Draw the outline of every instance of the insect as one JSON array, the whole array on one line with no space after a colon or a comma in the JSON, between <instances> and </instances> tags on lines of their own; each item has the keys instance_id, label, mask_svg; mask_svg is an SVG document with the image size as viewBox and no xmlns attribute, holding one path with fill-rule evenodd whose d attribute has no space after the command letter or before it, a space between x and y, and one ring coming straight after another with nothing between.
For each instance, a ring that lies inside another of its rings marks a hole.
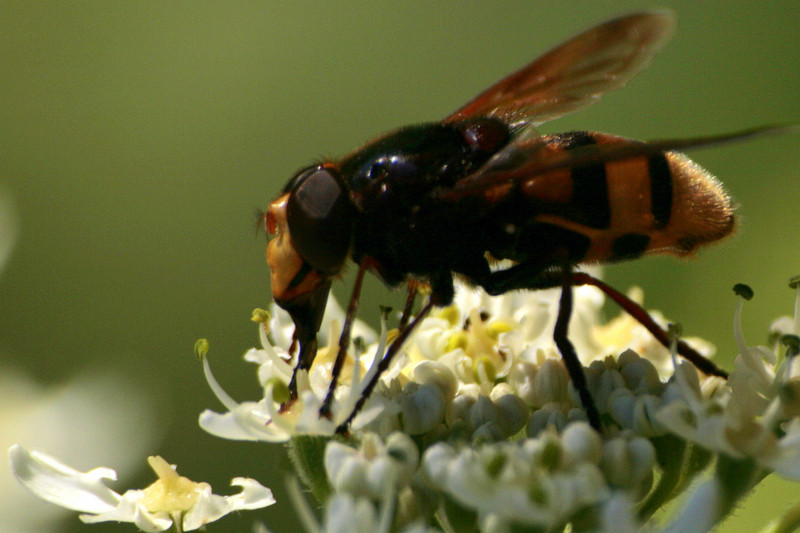
<instances>
[{"instance_id":1,"label":"insect","mask_svg":"<svg viewBox=\"0 0 800 533\"><path fill-rule=\"evenodd\" d=\"M321 162L303 169L291 178L264 217L270 238L267 251L274 300L292 316L299 351L289 394L296 399L297 372L309 369L317 352L316 338L331 285L350 259L358 266L328 395L319 414L330 417L334 389L346 355L365 271L371 271L391 287L409 284L409 296L401 319L400 332L378 365L384 371L414 328L436 306L450 305L454 295L454 274L494 295L517 289L563 288L554 337L592 425L600 427L599 417L567 333L573 285L595 284L647 327L666 345L670 339L643 309L612 288L583 272L572 272L577 265L630 260L648 253L690 254L700 247L731 234L736 224L732 203L715 178L676 150L755 135L769 127L713 137L646 143L602 133L578 131L554 135L536 135L534 126L593 104L604 93L622 87L647 65L671 34L675 23L672 13L656 11L632 14L608 21L577 35L492 86L442 121L404 127L378 138L338 160ZM681 341L677 351L708 374L727 375ZM419 283L430 286L430 298L413 319L408 319ZM377 383L378 375L367 385L354 413L338 430L343 431ZM513 266L499 267L499 260L506 260Z\"/></svg>"}]
</instances>

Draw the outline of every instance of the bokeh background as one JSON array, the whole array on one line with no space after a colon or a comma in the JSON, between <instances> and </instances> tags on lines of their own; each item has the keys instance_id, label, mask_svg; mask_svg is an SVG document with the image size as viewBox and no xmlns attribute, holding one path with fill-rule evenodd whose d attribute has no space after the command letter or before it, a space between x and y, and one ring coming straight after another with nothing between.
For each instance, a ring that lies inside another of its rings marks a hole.
<instances>
[{"instance_id":1,"label":"bokeh background","mask_svg":"<svg viewBox=\"0 0 800 533\"><path fill-rule=\"evenodd\" d=\"M254 368L242 362L240 354L258 341L249 311L270 301L263 235L255 235L254 210L265 208L293 171L321 156L343 154L377 134L401 125L444 117L490 84L562 40L595 23L633 9L668 6L679 14L679 29L671 42L642 76L589 109L544 126L542 132L588 129L647 139L718 133L766 123L800 120L800 3L715 1L408 2L10 2L0 0L0 224L6 239L17 230L16 241L0 278L1 445L17 441L67 456L77 468L127 465L117 488L144 486L153 479L145 467L144 454L160 453L192 479L209 481L221 493L233 475L254 476L275 490L279 505L212 524L208 531L248 531L257 517L276 531L294 531L297 525L283 486L288 467L281 446L217 440L198 429L196 416L205 408L221 409L207 387L191 349L196 338L211 339L211 363L224 387L239 400L257 397ZM692 157L721 178L742 207L739 235L690 262L657 257L608 268L605 276L617 287L644 286L647 304L684 323L684 332L716 342L721 363L730 367L733 345L730 325L735 301L730 288L737 281L751 284L757 296L744 310L748 341L762 342L771 319L792 311L793 296L785 281L800 271L800 135L791 135L693 152ZM770 479L721 531L749 531L800 498L796 486ZM0 470L6 507L0 508L0 531L14 523L31 524L52 510L8 481L8 470ZM374 321L378 302L399 304L400 298L372 280L362 303L362 315ZM47 529L59 531L130 531L132 526L83 525L71 514ZM89 405L64 403L59 395L74 390L95 392ZM343 299L353 269L335 292Z\"/></svg>"}]
</instances>

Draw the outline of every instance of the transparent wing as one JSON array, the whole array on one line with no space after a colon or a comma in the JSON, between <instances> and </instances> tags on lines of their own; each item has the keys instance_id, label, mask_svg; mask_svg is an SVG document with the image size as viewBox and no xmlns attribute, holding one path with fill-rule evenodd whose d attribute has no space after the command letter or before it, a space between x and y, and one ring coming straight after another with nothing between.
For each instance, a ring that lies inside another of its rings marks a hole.
<instances>
[{"instance_id":1,"label":"transparent wing","mask_svg":"<svg viewBox=\"0 0 800 533\"><path fill-rule=\"evenodd\" d=\"M499 116L512 123L538 125L565 114L591 105L607 92L622 87L645 67L669 38L675 26L675 17L670 11L654 11L631 14L611 20L588 30L563 43L488 89L444 120L455 121L478 116Z\"/></svg>"},{"instance_id":2,"label":"transparent wing","mask_svg":"<svg viewBox=\"0 0 800 533\"><path fill-rule=\"evenodd\" d=\"M607 143L586 145L568 150L553 150L543 138L534 138L512 143L492 157L481 169L459 181L451 188L437 190L435 198L444 201L456 201L474 195L482 195L495 188L499 191L516 183L534 178L555 169L580 167L677 150L705 147L757 138L763 136L797 131L800 127L797 123L764 125L734 132L708 136L676 139L656 140L646 142L622 138Z\"/></svg>"}]
</instances>

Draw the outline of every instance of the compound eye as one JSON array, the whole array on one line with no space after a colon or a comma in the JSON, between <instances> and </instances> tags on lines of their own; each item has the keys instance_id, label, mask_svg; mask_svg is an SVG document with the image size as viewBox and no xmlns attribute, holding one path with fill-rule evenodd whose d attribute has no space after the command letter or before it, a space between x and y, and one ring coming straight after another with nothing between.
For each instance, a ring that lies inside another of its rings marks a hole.
<instances>
[{"instance_id":1,"label":"compound eye","mask_svg":"<svg viewBox=\"0 0 800 533\"><path fill-rule=\"evenodd\" d=\"M334 274L340 272L348 254L352 235L353 207L345 190L329 168L316 167L305 171L294 180L287 204L287 219L294 246L298 253L314 268L325 273Z\"/></svg>"}]
</instances>

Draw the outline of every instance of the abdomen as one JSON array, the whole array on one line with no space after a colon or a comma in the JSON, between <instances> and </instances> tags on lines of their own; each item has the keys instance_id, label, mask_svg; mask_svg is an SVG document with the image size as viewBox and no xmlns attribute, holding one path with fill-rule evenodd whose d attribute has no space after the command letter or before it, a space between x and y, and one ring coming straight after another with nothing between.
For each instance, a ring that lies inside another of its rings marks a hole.
<instances>
[{"instance_id":1,"label":"abdomen","mask_svg":"<svg viewBox=\"0 0 800 533\"><path fill-rule=\"evenodd\" d=\"M702 245L721 239L733 231L735 222L731 200L714 177L682 154L675 152L665 152L584 166L554 170L521 183L518 191L530 204L532 217L526 225L529 233L541 235L553 232L569 243L571 259L576 262L603 262L634 258L646 253L663 252L686 256ZM619 141L620 137L590 132L573 132L547 138L548 150L565 151L584 146Z\"/></svg>"}]
</instances>

